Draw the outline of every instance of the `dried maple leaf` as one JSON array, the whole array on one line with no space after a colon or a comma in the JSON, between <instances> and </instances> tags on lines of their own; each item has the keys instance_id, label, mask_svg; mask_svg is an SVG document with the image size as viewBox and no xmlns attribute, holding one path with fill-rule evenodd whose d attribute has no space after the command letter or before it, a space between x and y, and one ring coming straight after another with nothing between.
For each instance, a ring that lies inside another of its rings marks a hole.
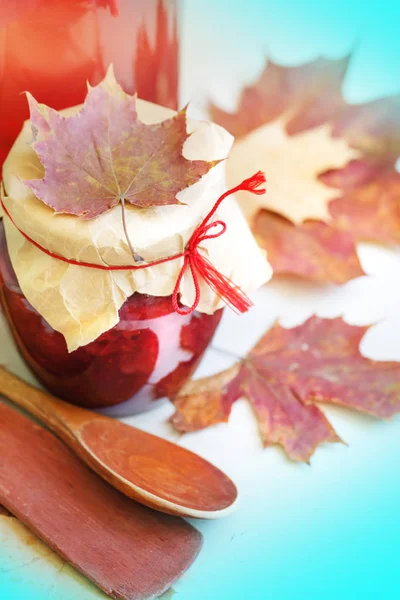
<instances>
[{"instance_id":1,"label":"dried maple leaf","mask_svg":"<svg viewBox=\"0 0 400 600\"><path fill-rule=\"evenodd\" d=\"M230 114L211 106L211 112L215 120L238 136L228 164L228 174L239 173L244 164L247 169L262 166L269 180L268 194L261 200L239 198L243 210L251 223L265 223L262 231L258 228L257 232L263 246L272 252L272 260L277 270L314 278L309 260L304 258L312 251L309 236L304 236L305 230L310 233L310 225L300 223L308 219L325 220L329 225L329 231L320 222L312 229L329 235L329 239L339 241L344 231L356 241L369 240L387 243L400 243L400 176L395 170L395 164L400 152L400 95L376 100L365 104L349 105L342 98L341 87L350 57L335 61L320 59L298 67L283 67L269 61L260 78L255 84L244 89L236 114ZM340 263L337 244L327 243L324 253L313 261L320 264L318 280L332 281L332 263L337 265L336 281L347 280L351 270L344 260ZM298 226L292 233L298 245L303 238L305 248L298 255L298 261L288 246L288 227L277 227L278 221L272 215L270 224L266 227L266 214L254 218L260 208L266 208L286 217ZM273 239L264 236L268 230Z\"/></svg>"},{"instance_id":2,"label":"dried maple leaf","mask_svg":"<svg viewBox=\"0 0 400 600\"><path fill-rule=\"evenodd\" d=\"M329 203L329 212L337 228L344 232L348 232L355 241L366 240L388 244L400 244L400 174L393 171L386 174L379 174L376 179L372 178L362 185L346 190L342 196Z\"/></svg>"},{"instance_id":3,"label":"dried maple leaf","mask_svg":"<svg viewBox=\"0 0 400 600\"><path fill-rule=\"evenodd\" d=\"M213 376L188 383L173 400L177 410L171 420L179 431L192 431L228 419L233 403L243 397L250 402L258 420L261 435L264 445L279 444L292 460L307 461L318 445L324 442L337 442L341 440L315 402L323 402L339 404L379 418L389 418L400 410L400 363L374 361L362 356L359 351L360 340L368 328L348 325L341 318L323 319L312 317L300 326L288 330L276 324L260 340L244 359L232 368Z\"/></svg>"},{"instance_id":4,"label":"dried maple leaf","mask_svg":"<svg viewBox=\"0 0 400 600\"><path fill-rule=\"evenodd\" d=\"M296 226L288 220L278 214L265 210L260 210L255 217L253 224L253 231L260 246L267 250L268 258L275 274L295 274L319 282L341 284L364 274L358 258L353 238L347 231L342 231L323 222L310 220Z\"/></svg>"},{"instance_id":5,"label":"dried maple leaf","mask_svg":"<svg viewBox=\"0 0 400 600\"><path fill-rule=\"evenodd\" d=\"M219 161L188 160L182 156L182 148L187 137L185 108L172 118L157 124L149 125L139 122L135 108L136 98L125 93L115 80L111 67L105 79L96 87L90 87L83 107L77 115L64 117L54 110L38 103L28 94L34 139L33 146L45 169L45 178L25 182L41 200L58 212L93 218L122 202L127 202L138 207L178 204L177 193L196 182Z\"/></svg>"},{"instance_id":6,"label":"dried maple leaf","mask_svg":"<svg viewBox=\"0 0 400 600\"><path fill-rule=\"evenodd\" d=\"M362 159L353 161L343 169L335 170L321 174L320 179L325 183L341 190L342 196L333 200L329 203L329 212L338 228L351 232L355 240L369 240L387 244L400 243L400 176L396 169L396 162L400 153L400 95L372 101L362 105L345 106L333 119L333 135L343 137L362 154Z\"/></svg>"},{"instance_id":7,"label":"dried maple leaf","mask_svg":"<svg viewBox=\"0 0 400 600\"><path fill-rule=\"evenodd\" d=\"M267 193L263 197L249 200L248 195L238 194L238 199L247 217L250 217L260 207L278 212L295 223L300 223L306 219L329 219L328 205L330 200L341 195L341 191L327 185L324 181L319 179L320 174L333 169L338 169L347 165L349 161L358 157L358 152L350 148L345 140L331 137L329 125L323 125L293 136L287 134L284 120L279 119L257 129L236 141L230 154L227 166L228 185L238 178L245 176L249 169L261 170L266 173L268 182Z\"/></svg>"},{"instance_id":8,"label":"dried maple leaf","mask_svg":"<svg viewBox=\"0 0 400 600\"><path fill-rule=\"evenodd\" d=\"M297 224L307 219L329 219L328 205L330 200L341 195L341 191L328 186L324 180L319 178L319 174L346 166L348 162L361 156L359 151L351 147L346 138L332 135L332 119L345 104L341 92L341 86L349 61L349 56L339 60L320 59L297 67L282 67L269 60L258 82L244 89L236 114L229 114L211 105L210 110L213 118L237 136L227 167L228 183L250 167L262 169L267 174L268 192L263 199L251 200L237 195L247 217L251 218L260 207L277 212Z\"/></svg>"},{"instance_id":9,"label":"dried maple leaf","mask_svg":"<svg viewBox=\"0 0 400 600\"><path fill-rule=\"evenodd\" d=\"M285 114L286 128L289 134L297 133L306 129L324 124L332 118L344 104L341 92L341 86L349 63L350 55L338 60L328 60L323 58L295 67L284 67L269 60L258 81L252 85L245 88L240 99L236 114L227 113L214 105L209 106L213 120L224 125L235 137L240 137L264 124L272 121Z\"/></svg>"},{"instance_id":10,"label":"dried maple leaf","mask_svg":"<svg viewBox=\"0 0 400 600\"><path fill-rule=\"evenodd\" d=\"M365 155L378 161L383 165L394 165L400 153L400 93L399 95L374 100L364 104L344 105L341 110L337 112L332 120L334 125L333 132L335 136L340 136L348 140L352 146L362 151Z\"/></svg>"}]
</instances>

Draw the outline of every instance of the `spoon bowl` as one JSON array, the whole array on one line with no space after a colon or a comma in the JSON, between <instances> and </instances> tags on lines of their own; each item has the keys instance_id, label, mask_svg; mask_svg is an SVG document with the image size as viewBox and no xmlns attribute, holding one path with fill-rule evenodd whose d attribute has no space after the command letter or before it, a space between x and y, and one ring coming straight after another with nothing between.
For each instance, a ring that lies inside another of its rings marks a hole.
<instances>
[{"instance_id":1,"label":"spoon bowl","mask_svg":"<svg viewBox=\"0 0 400 600\"><path fill-rule=\"evenodd\" d=\"M210 519L225 516L234 508L237 498L237 489L229 477L216 467L198 455L166 440L110 418L66 403L28 384L0 367L0 394L25 409L59 435L80 458L109 483L129 497L149 507L167 513L181 516Z\"/></svg>"}]
</instances>

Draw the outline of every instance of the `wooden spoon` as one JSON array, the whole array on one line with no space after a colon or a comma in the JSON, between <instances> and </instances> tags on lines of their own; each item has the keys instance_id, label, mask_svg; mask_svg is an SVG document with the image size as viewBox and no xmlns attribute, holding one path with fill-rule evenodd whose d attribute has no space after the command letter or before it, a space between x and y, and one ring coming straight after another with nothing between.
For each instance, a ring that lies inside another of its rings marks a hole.
<instances>
[{"instance_id":1,"label":"wooden spoon","mask_svg":"<svg viewBox=\"0 0 400 600\"><path fill-rule=\"evenodd\" d=\"M212 519L223 516L231 511L237 498L237 490L234 484L223 472L201 457L173 443L115 420L66 403L31 386L0 366L0 393L16 404L25 409L59 435L80 458L109 483L134 500L162 512L182 516Z\"/></svg>"}]
</instances>

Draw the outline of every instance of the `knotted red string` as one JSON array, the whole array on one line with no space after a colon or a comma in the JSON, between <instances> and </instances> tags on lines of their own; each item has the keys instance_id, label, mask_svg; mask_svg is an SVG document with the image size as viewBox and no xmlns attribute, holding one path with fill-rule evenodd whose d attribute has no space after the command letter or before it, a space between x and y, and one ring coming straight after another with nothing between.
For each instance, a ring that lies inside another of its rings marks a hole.
<instances>
[{"instance_id":1,"label":"knotted red string","mask_svg":"<svg viewBox=\"0 0 400 600\"><path fill-rule=\"evenodd\" d=\"M210 261L198 251L199 246L203 241L221 236L227 229L226 223L220 220L210 222L212 218L225 198L239 191L247 191L259 195L265 193L265 188L259 187L266 182L265 175L259 170L258 172L235 187L222 194L207 215L193 233L183 252L151 262L139 265L119 266L100 265L66 258L50 251L39 244L17 226L1 199L1 205L6 215L22 235L37 248L49 256L72 265L109 271L132 270L142 269L162 264L180 258L184 260L172 294L172 302L174 310L179 314L184 315L189 314L197 308L200 300L200 288L199 275L204 280L217 296L224 300L227 305L241 313L246 312L253 304L246 294L227 277L218 271ZM193 304L189 307L183 307L179 305L179 290L184 275L189 267L195 288L195 298ZM213 233L209 232L216 227L220 228Z\"/></svg>"}]
</instances>

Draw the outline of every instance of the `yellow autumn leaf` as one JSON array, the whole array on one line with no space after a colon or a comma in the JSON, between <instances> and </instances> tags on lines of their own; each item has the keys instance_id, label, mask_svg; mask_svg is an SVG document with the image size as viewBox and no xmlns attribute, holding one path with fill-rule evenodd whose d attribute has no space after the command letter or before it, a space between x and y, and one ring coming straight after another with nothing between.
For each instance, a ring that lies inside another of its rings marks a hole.
<instances>
[{"instance_id":1,"label":"yellow autumn leaf","mask_svg":"<svg viewBox=\"0 0 400 600\"><path fill-rule=\"evenodd\" d=\"M327 124L290 136L286 132L284 119L279 119L257 128L235 142L228 161L228 186L250 172L259 169L267 174L267 194L249 199L248 195L238 194L238 199L247 217L251 217L260 208L265 208L281 214L297 225L307 219L318 219L325 220L329 219L328 204L333 198L340 196L342 192L326 185L318 179L318 175L330 169L342 168L351 160L359 157L359 152L351 148L344 138L335 138L331 136L331 127Z\"/></svg>"}]
</instances>

